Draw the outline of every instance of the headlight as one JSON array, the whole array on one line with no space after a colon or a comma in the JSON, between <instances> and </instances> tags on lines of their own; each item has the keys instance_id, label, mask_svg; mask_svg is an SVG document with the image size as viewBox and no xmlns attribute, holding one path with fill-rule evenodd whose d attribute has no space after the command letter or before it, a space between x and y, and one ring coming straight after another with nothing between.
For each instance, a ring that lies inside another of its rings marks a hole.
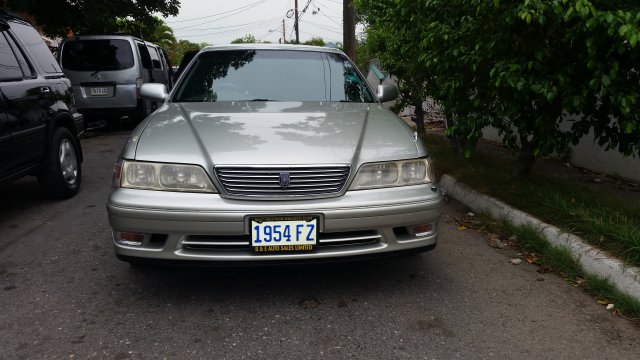
<instances>
[{"instance_id":1,"label":"headlight","mask_svg":"<svg viewBox=\"0 0 640 360\"><path fill-rule=\"evenodd\" d=\"M355 190L375 188L403 186L428 183L433 182L434 177L428 158L421 159L387 162L371 163L361 166L349 190Z\"/></svg>"},{"instance_id":2,"label":"headlight","mask_svg":"<svg viewBox=\"0 0 640 360\"><path fill-rule=\"evenodd\" d=\"M153 190L168 191L195 192L204 192L215 193L216 191L211 181L203 169L199 166L193 165L156 163L131 161L123 160L119 170L116 164L116 175L115 182L119 184L123 188L129 188Z\"/></svg>"}]
</instances>

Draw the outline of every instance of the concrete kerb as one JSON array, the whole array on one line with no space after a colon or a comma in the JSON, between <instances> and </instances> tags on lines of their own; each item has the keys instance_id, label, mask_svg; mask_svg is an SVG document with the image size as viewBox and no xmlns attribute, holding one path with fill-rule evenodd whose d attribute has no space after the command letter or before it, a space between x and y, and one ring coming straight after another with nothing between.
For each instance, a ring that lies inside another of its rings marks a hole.
<instances>
[{"instance_id":1,"label":"concrete kerb","mask_svg":"<svg viewBox=\"0 0 640 360\"><path fill-rule=\"evenodd\" d=\"M564 232L552 225L543 222L494 198L481 194L461 183L451 176L444 174L440 180L441 187L450 196L476 212L487 212L496 219L507 218L514 226L527 225L539 231L551 244L568 248L574 257L580 264L586 272L607 279L621 291L640 301L640 268L627 266L620 260L613 258L603 251L585 243L580 237Z\"/></svg>"}]
</instances>

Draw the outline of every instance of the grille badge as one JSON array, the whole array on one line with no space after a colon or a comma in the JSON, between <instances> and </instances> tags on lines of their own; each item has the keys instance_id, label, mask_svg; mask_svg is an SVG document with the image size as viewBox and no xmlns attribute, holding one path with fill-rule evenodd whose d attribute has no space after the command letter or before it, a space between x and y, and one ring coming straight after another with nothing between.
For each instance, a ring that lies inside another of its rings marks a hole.
<instances>
[{"instance_id":1,"label":"grille badge","mask_svg":"<svg viewBox=\"0 0 640 360\"><path fill-rule=\"evenodd\" d=\"M290 175L288 172L284 172L279 174L279 185L283 188L288 188L290 185Z\"/></svg>"}]
</instances>

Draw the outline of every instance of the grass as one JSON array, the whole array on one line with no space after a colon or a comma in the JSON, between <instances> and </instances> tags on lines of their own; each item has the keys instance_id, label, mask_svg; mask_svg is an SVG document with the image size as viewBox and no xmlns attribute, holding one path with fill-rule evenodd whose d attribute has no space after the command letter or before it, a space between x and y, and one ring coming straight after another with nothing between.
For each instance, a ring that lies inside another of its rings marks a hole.
<instances>
[{"instance_id":1,"label":"grass","mask_svg":"<svg viewBox=\"0 0 640 360\"><path fill-rule=\"evenodd\" d=\"M526 226L514 226L505 219L498 221L493 220L486 214L481 214L480 219L486 230L496 233L515 235L517 245L526 256L547 271L552 271L558 273L569 283L575 286L580 287L597 298L599 303L603 305L614 304L614 311L621 316L640 324L640 302L631 297L619 291L607 280L597 276L585 273L581 266L573 257L568 248L551 245L544 237L533 228Z\"/></svg>"},{"instance_id":2,"label":"grass","mask_svg":"<svg viewBox=\"0 0 640 360\"><path fill-rule=\"evenodd\" d=\"M595 191L579 183L566 178L544 174L534 173L528 180L512 177L513 160L508 157L477 151L471 159L464 159L452 152L447 139L439 135L429 134L425 140L431 155L435 160L435 167L438 175L447 173L478 191L499 199L510 205L564 230L580 236L591 244L609 252L629 265L640 266L640 204L608 193Z\"/></svg>"}]
</instances>

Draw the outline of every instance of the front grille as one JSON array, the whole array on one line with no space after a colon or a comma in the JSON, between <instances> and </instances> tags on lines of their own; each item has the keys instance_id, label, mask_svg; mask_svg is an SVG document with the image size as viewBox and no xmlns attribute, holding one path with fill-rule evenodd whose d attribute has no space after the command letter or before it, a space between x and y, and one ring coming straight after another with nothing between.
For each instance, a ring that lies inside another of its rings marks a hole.
<instances>
[{"instance_id":1,"label":"front grille","mask_svg":"<svg viewBox=\"0 0 640 360\"><path fill-rule=\"evenodd\" d=\"M216 167L215 170L218 178L227 193L234 196L261 197L297 197L330 195L338 193L343 189L350 172L350 166L327 166L325 167ZM289 177L289 186L281 185L281 177L286 178L287 173Z\"/></svg>"}]
</instances>

